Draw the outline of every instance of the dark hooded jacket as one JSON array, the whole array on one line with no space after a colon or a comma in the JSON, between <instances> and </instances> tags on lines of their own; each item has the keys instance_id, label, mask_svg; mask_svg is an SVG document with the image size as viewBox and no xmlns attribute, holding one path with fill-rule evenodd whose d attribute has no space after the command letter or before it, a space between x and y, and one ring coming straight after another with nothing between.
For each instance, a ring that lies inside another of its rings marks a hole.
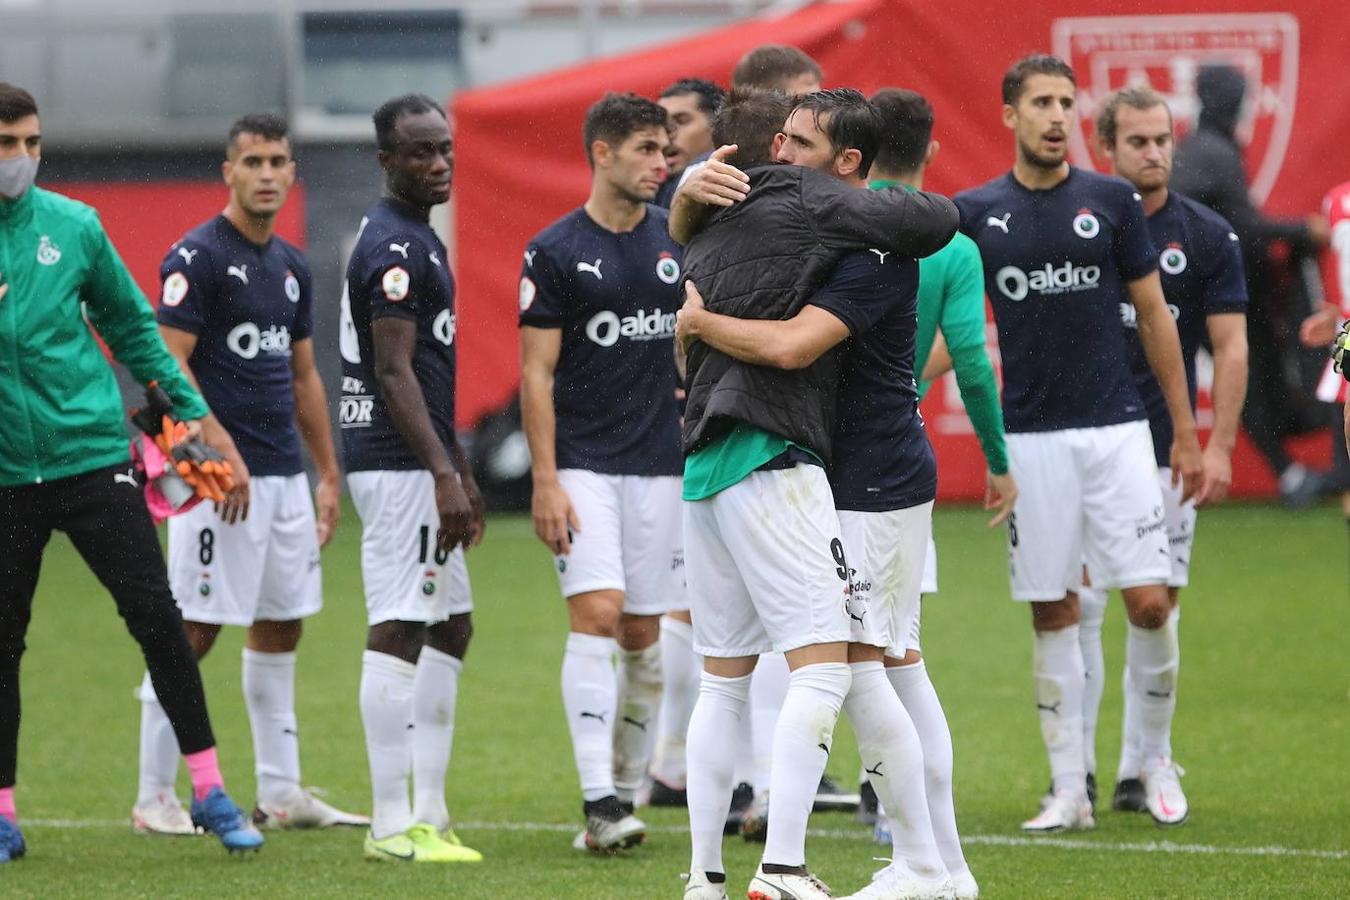
<instances>
[{"instance_id":1,"label":"dark hooded jacket","mask_svg":"<svg viewBox=\"0 0 1350 900\"><path fill-rule=\"evenodd\" d=\"M714 212L701 232L685 247L685 276L697 285L709 311L741 318L789 320L803 308L847 251L871 249L920 259L942 248L956 231L959 215L951 200L936 194L901 190L869 191L852 187L832 175L799 166L772 165L748 169L750 192L742 203ZM697 342L689 349L687 365L688 402L685 415L683 444L686 454L726 434L737 422L744 422L807 447L828 463L830 455L839 367L835 348L804 369L787 371L746 364Z\"/></svg>"},{"instance_id":2,"label":"dark hooded jacket","mask_svg":"<svg viewBox=\"0 0 1350 900\"><path fill-rule=\"evenodd\" d=\"M1225 66L1209 66L1201 69L1196 82L1201 111L1197 128L1176 150L1171 187L1189 196L1223 216L1232 224L1242 246L1249 274L1254 265L1264 267L1269 242L1282 239L1291 242L1298 251L1315 251L1304 222L1268 219L1252 203L1242 156L1235 134L1246 86L1244 77L1238 70Z\"/></svg>"}]
</instances>

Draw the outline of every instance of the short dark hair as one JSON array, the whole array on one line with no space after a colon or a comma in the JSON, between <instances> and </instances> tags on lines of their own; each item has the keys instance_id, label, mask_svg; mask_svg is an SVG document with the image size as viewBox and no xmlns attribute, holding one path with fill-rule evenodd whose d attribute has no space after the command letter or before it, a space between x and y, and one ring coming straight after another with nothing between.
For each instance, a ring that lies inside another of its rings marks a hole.
<instances>
[{"instance_id":1,"label":"short dark hair","mask_svg":"<svg viewBox=\"0 0 1350 900\"><path fill-rule=\"evenodd\" d=\"M827 137L836 154L849 149L858 149L861 157L858 172L860 177L866 177L880 147L885 124L882 115L861 92L850 88L840 88L814 92L799 98L792 111L806 110L814 116L817 126Z\"/></svg>"},{"instance_id":2,"label":"short dark hair","mask_svg":"<svg viewBox=\"0 0 1350 900\"><path fill-rule=\"evenodd\" d=\"M445 118L446 114L442 106L426 94L420 93L411 93L387 100L374 113L372 117L375 126L377 146L380 150L389 151L395 149L394 131L398 120L407 115L416 115L435 111Z\"/></svg>"},{"instance_id":3,"label":"short dark hair","mask_svg":"<svg viewBox=\"0 0 1350 900\"><path fill-rule=\"evenodd\" d=\"M1004 104L1015 105L1020 98L1025 81L1033 75L1052 75L1066 78L1076 86L1076 78L1072 67L1058 57L1041 53L1034 53L1016 61L1006 72L1002 82L1002 99Z\"/></svg>"},{"instance_id":4,"label":"short dark hair","mask_svg":"<svg viewBox=\"0 0 1350 900\"><path fill-rule=\"evenodd\" d=\"M1167 110L1170 124L1171 120L1171 111L1164 97L1150 86L1143 85L1121 89L1110 94L1104 101L1095 123L1096 136L1108 146L1114 147L1118 132L1117 113L1122 106L1142 111L1161 106Z\"/></svg>"},{"instance_id":5,"label":"short dark hair","mask_svg":"<svg viewBox=\"0 0 1350 900\"><path fill-rule=\"evenodd\" d=\"M822 69L812 58L798 48L785 45L767 44L755 48L745 54L737 63L732 74L732 89L753 88L783 90L789 81L802 75L811 74L819 80L823 77Z\"/></svg>"},{"instance_id":6,"label":"short dark hair","mask_svg":"<svg viewBox=\"0 0 1350 900\"><path fill-rule=\"evenodd\" d=\"M652 100L631 92L625 93L609 92L586 111L583 128L583 136L588 163L594 166L591 146L597 139L616 147L638 130L653 127L665 128L667 117L665 109Z\"/></svg>"},{"instance_id":7,"label":"short dark hair","mask_svg":"<svg viewBox=\"0 0 1350 900\"><path fill-rule=\"evenodd\" d=\"M267 113L244 114L231 125L228 133L226 150L227 155L234 150L238 137L243 134L250 134L271 141L289 140L289 129L287 121L278 115Z\"/></svg>"},{"instance_id":8,"label":"short dark hair","mask_svg":"<svg viewBox=\"0 0 1350 900\"><path fill-rule=\"evenodd\" d=\"M10 123L29 116L34 116L38 114L38 107L32 95L21 87L5 82L0 82L0 122Z\"/></svg>"},{"instance_id":9,"label":"short dark hair","mask_svg":"<svg viewBox=\"0 0 1350 900\"><path fill-rule=\"evenodd\" d=\"M882 140L874 163L880 168L891 173L908 173L916 171L923 163L932 137L934 118L932 107L924 96L914 91L896 88L882 88L871 97L870 101L882 116L884 124Z\"/></svg>"},{"instance_id":10,"label":"short dark hair","mask_svg":"<svg viewBox=\"0 0 1350 900\"><path fill-rule=\"evenodd\" d=\"M726 100L726 92L718 85L708 80L693 78L684 78L673 83L660 93L659 99L679 96L696 95L699 110L710 117L716 114Z\"/></svg>"},{"instance_id":11,"label":"short dark hair","mask_svg":"<svg viewBox=\"0 0 1350 900\"><path fill-rule=\"evenodd\" d=\"M774 163L773 148L774 138L780 132L793 107L793 100L781 91L733 90L712 121L712 136L714 145L736 144L738 150L726 161L739 168L744 169Z\"/></svg>"}]
</instances>

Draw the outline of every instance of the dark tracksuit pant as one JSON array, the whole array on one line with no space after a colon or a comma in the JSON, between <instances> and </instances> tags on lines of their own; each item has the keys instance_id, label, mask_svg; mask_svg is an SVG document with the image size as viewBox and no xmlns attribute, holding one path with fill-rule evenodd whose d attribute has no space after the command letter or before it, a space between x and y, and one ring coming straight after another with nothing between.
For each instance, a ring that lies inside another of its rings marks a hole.
<instances>
[{"instance_id":1,"label":"dark tracksuit pant","mask_svg":"<svg viewBox=\"0 0 1350 900\"><path fill-rule=\"evenodd\" d=\"M88 566L112 596L129 632L139 644L155 690L185 755L215 746L197 662L184 633L181 616L171 594L161 547L139 485L130 480L130 462L50 482L0 488L0 788L15 785L20 711L20 663L44 550L54 530L66 533Z\"/></svg>"}]
</instances>

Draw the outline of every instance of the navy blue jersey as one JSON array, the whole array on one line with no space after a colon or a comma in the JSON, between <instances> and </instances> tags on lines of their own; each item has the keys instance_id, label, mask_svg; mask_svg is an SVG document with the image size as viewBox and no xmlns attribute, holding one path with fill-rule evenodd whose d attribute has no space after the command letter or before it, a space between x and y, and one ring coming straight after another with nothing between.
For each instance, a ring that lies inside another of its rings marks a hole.
<instances>
[{"instance_id":1,"label":"navy blue jersey","mask_svg":"<svg viewBox=\"0 0 1350 900\"><path fill-rule=\"evenodd\" d=\"M1071 167L1068 178L1049 190L1027 190L1010 173L954 197L961 214L961 229L977 242L983 260L986 287L997 325L1004 380L1004 419L1007 432L1028 432L1111 425L1145 418L1144 408L1127 364L1128 350L1119 321L1119 303L1128 301L1126 283L1146 276L1157 268L1157 254L1150 239L1139 195L1122 179Z\"/></svg>"},{"instance_id":2,"label":"navy blue jersey","mask_svg":"<svg viewBox=\"0 0 1350 900\"><path fill-rule=\"evenodd\" d=\"M562 329L560 354L555 372L556 456L558 468L576 468L609 474L654 476L679 475L683 470L673 354L674 317L680 302L681 249L667 233L667 212L649 204L642 220L631 232L615 233L600 227L582 208L573 211L537 235L526 249L519 297L521 326Z\"/></svg>"},{"instance_id":3,"label":"navy blue jersey","mask_svg":"<svg viewBox=\"0 0 1350 900\"><path fill-rule=\"evenodd\" d=\"M403 202L384 197L363 218L347 271L341 310L340 352L344 361L339 421L343 437L344 464L348 471L425 469L425 463L416 456L391 418L376 379L372 321L386 316L405 319L416 324L416 341L412 366L434 428L448 452L454 449L455 333L454 282L445 260L445 248L426 220Z\"/></svg>"},{"instance_id":4,"label":"navy blue jersey","mask_svg":"<svg viewBox=\"0 0 1350 900\"><path fill-rule=\"evenodd\" d=\"M937 479L936 461L919 412L919 398L914 376L919 272L917 261L874 249L846 254L811 303L833 313L848 327L851 337L842 347L836 423L833 436L833 457L829 475L837 509L884 511L911 507L935 499Z\"/></svg>"},{"instance_id":5,"label":"navy blue jersey","mask_svg":"<svg viewBox=\"0 0 1350 900\"><path fill-rule=\"evenodd\" d=\"M1177 324L1193 410L1196 397L1195 356L1207 333L1206 320L1209 315L1247 312L1247 294L1240 244L1228 221L1209 208L1175 191L1170 191L1165 205L1147 218L1153 243L1159 250L1158 262L1164 295ZM1138 334L1135 308L1127 301L1121 301L1120 312L1130 351L1131 368L1149 419L1158 465L1168 466L1173 435L1172 424L1163 394L1150 368Z\"/></svg>"},{"instance_id":6,"label":"navy blue jersey","mask_svg":"<svg viewBox=\"0 0 1350 900\"><path fill-rule=\"evenodd\" d=\"M251 475L293 475L303 470L297 426L291 356L291 343L312 337L312 285L309 267L299 250L276 236L261 246L247 239L221 214L193 229L172 246L161 265L162 296L157 315L159 323L196 335L197 341L188 363L207 403L235 443Z\"/></svg>"}]
</instances>

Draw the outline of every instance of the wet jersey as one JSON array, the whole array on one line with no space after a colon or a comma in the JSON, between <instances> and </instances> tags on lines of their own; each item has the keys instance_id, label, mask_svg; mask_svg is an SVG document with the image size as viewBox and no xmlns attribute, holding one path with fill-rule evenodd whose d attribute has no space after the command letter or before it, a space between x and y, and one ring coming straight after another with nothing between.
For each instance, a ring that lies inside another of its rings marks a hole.
<instances>
[{"instance_id":1,"label":"wet jersey","mask_svg":"<svg viewBox=\"0 0 1350 900\"><path fill-rule=\"evenodd\" d=\"M681 249L667 233L667 212L649 204L634 230L617 234L601 227L582 208L573 211L538 234L527 246L519 289L521 326L561 329L561 347L554 378L557 468L581 468L607 474L653 476L678 475L683 471L673 355L674 318L680 302Z\"/></svg>"},{"instance_id":2,"label":"wet jersey","mask_svg":"<svg viewBox=\"0 0 1350 900\"><path fill-rule=\"evenodd\" d=\"M454 281L445 261L445 248L426 220L403 202L384 197L364 217L348 267L341 307L340 343L343 371L339 421L342 434L344 462L347 471L380 470L412 470L425 468L391 418L376 379L372 326L374 320L392 316L416 323L416 341L412 365L434 429L448 451L454 447L455 335Z\"/></svg>"},{"instance_id":3,"label":"wet jersey","mask_svg":"<svg viewBox=\"0 0 1350 900\"><path fill-rule=\"evenodd\" d=\"M840 262L824 286L808 302L835 314L848 328L851 336L841 347L837 413L829 477L837 509L883 511L906 508L935 499L937 474L935 457L923 426L914 374L917 323L919 262L877 250L849 252Z\"/></svg>"},{"instance_id":4,"label":"wet jersey","mask_svg":"<svg viewBox=\"0 0 1350 900\"><path fill-rule=\"evenodd\" d=\"M1209 315L1228 313L1246 314L1247 294L1239 241L1228 222L1209 208L1172 190L1165 205L1146 219L1152 239L1159 252L1158 263L1164 296L1178 329L1192 406L1196 397L1196 354L1206 336L1206 320ZM1165 399L1149 365L1138 332L1135 307L1127 299L1120 302L1120 313L1130 351L1130 363L1149 421L1158 465L1169 466L1173 430Z\"/></svg>"},{"instance_id":5,"label":"wet jersey","mask_svg":"<svg viewBox=\"0 0 1350 900\"><path fill-rule=\"evenodd\" d=\"M1126 283L1146 276L1157 267L1157 254L1150 239L1139 196L1125 180L1071 167L1068 178L1048 190L1028 190L1009 173L954 197L961 214L961 229L976 241L983 261L986 290L994 312L1003 367L1005 428L1010 433L1104 426L1146 418L1129 366L1127 347L1119 319L1119 303L1128 301Z\"/></svg>"},{"instance_id":6,"label":"wet jersey","mask_svg":"<svg viewBox=\"0 0 1350 900\"><path fill-rule=\"evenodd\" d=\"M260 246L245 238L223 214L192 229L170 249L160 266L161 298L157 314L159 323L195 335L198 340L187 362L210 408L232 438L252 476L293 475L303 470L296 419L291 343L312 336L312 283L309 267L300 251L277 236Z\"/></svg>"}]
</instances>

